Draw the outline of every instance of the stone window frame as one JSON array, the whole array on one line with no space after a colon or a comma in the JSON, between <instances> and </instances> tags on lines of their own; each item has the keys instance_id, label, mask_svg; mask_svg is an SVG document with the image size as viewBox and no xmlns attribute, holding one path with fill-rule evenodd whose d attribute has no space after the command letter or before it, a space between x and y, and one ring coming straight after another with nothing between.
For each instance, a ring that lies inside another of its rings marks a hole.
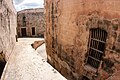
<instances>
[{"instance_id":1,"label":"stone window frame","mask_svg":"<svg viewBox=\"0 0 120 80\"><path fill-rule=\"evenodd\" d=\"M100 66L100 64L102 60L102 58L105 53L104 51L105 51L105 46L108 34L104 29L98 28L93 28L89 29L90 34L89 35L88 49L88 55L86 59L86 63L87 67L90 66L89 68L92 68L90 69L95 70L99 68ZM101 49L99 45L100 43L103 44L104 44L104 49L103 47L104 50L99 50ZM96 33L98 30L98 34L97 34L94 33L94 37L92 34L93 34L92 30L95 32L96 29ZM94 44L95 42L98 43L97 46L95 45ZM102 33L103 31L104 35L104 38L102 38L103 36L102 37L103 34ZM93 51L96 53L94 54L95 53L90 53ZM99 38L97 35L101 36ZM101 54L100 55L96 54L97 53ZM98 61L98 63L95 63L96 62ZM95 34L96 36L98 37L95 37ZM93 59L93 61L89 61L92 60ZM92 45L91 43L92 40ZM90 63L93 62L94 62L94 63ZM99 34L102 34L102 35L101 35ZM93 47L95 46L95 48ZM91 49L91 52L90 51Z\"/></svg>"}]
</instances>

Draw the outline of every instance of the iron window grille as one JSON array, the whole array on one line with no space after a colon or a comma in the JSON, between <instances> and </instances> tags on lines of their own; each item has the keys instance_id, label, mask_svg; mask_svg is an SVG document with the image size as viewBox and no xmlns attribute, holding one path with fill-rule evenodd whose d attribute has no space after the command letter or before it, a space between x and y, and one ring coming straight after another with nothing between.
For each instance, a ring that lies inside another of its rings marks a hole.
<instances>
[{"instance_id":1,"label":"iron window grille","mask_svg":"<svg viewBox=\"0 0 120 80\"><path fill-rule=\"evenodd\" d=\"M101 29L97 28L95 29L90 29L90 33L89 38L90 41L89 42L88 54L87 61L87 65L89 65L95 68L96 70L98 68L102 59L102 57L104 53L106 40L107 36L107 32Z\"/></svg>"}]
</instances>

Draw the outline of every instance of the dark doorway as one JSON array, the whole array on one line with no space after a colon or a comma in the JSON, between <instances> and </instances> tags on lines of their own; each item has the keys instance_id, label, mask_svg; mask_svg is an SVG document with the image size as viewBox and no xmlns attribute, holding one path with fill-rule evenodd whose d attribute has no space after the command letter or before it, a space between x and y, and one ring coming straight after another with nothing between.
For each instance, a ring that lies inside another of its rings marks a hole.
<instances>
[{"instance_id":1,"label":"dark doorway","mask_svg":"<svg viewBox=\"0 0 120 80\"><path fill-rule=\"evenodd\" d=\"M32 27L32 35L35 35L35 27Z\"/></svg>"},{"instance_id":2,"label":"dark doorway","mask_svg":"<svg viewBox=\"0 0 120 80\"><path fill-rule=\"evenodd\" d=\"M26 37L26 28L21 28L21 31L22 37Z\"/></svg>"}]
</instances>

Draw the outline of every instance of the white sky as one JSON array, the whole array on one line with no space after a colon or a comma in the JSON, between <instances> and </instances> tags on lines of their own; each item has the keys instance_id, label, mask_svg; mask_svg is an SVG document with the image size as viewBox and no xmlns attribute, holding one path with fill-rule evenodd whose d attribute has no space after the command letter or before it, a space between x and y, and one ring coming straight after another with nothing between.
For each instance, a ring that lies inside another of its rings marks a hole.
<instances>
[{"instance_id":1,"label":"white sky","mask_svg":"<svg viewBox=\"0 0 120 80\"><path fill-rule=\"evenodd\" d=\"M12 0L14 1L14 5L17 11L23 10L23 9L36 8L43 8L44 7L43 3L44 5L44 0Z\"/></svg>"}]
</instances>

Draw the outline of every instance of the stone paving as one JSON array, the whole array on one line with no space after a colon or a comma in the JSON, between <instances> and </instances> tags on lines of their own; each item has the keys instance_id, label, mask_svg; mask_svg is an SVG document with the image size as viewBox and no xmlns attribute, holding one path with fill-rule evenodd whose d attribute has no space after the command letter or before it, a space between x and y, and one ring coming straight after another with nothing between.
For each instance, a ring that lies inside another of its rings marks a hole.
<instances>
[{"instance_id":1,"label":"stone paving","mask_svg":"<svg viewBox=\"0 0 120 80\"><path fill-rule=\"evenodd\" d=\"M46 58L42 57L38 55L38 52L33 49L30 44L34 42L34 40L36 40L36 39L24 39L24 38L22 39L18 39L19 42L17 42L14 49L12 54L9 59L5 68L3 74L1 78L1 80L66 80L59 72L54 69L51 65L46 62ZM41 52L46 52L43 50L44 51L39 50L37 51ZM39 40L38 38L37 41L38 40Z\"/></svg>"}]
</instances>

